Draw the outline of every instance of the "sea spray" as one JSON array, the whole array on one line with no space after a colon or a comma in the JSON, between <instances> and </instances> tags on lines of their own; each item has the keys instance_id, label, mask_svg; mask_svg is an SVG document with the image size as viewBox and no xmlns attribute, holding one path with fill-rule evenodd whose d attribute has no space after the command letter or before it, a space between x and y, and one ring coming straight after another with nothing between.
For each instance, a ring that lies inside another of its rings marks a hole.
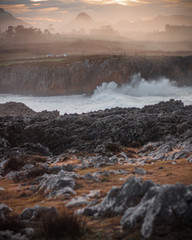
<instances>
[{"instance_id":1,"label":"sea spray","mask_svg":"<svg viewBox=\"0 0 192 240\"><path fill-rule=\"evenodd\" d=\"M105 82L101 85L96 88L92 96L81 95L59 96L37 97L6 94L0 94L0 103L10 102L8 101L22 102L34 110L38 112L44 110L58 110L60 114L69 113L78 113L94 111L99 110L103 110L107 108L120 107L136 107L140 108L146 105L154 104L163 101L168 101L169 99L182 100L186 106L187 105L192 104L192 87L180 87L176 86L175 82L169 80L169 79L162 77L157 80L150 80L146 81L145 79L141 78L140 74L135 74L129 84L119 85L113 81L107 83Z\"/></svg>"}]
</instances>

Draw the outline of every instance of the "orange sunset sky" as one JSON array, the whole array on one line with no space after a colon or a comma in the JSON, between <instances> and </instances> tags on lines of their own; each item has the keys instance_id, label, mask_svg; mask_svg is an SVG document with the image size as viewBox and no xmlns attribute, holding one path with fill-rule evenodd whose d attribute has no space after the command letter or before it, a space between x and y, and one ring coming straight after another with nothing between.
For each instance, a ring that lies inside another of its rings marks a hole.
<instances>
[{"instance_id":1,"label":"orange sunset sky","mask_svg":"<svg viewBox=\"0 0 192 240\"><path fill-rule=\"evenodd\" d=\"M173 0L169 1L165 0L156 0L158 1L150 0L74 0L70 1L66 0L19 0L21 1L13 0L0 0L0 7L4 9L12 14L16 17L21 19L29 23L35 27L42 27L50 24L59 25L65 23L75 17L78 13L82 12L86 12L94 19L98 21L106 21L110 23L115 23L121 20L125 20L134 21L140 19L149 19L161 14L162 15L185 15L192 16L192 0Z\"/></svg>"}]
</instances>

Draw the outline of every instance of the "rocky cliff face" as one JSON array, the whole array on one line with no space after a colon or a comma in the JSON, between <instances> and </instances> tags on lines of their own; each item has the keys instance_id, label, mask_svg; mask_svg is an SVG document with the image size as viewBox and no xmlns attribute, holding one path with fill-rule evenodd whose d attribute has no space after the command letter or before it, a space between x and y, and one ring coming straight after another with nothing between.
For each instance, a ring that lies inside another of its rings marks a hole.
<instances>
[{"instance_id":1,"label":"rocky cliff face","mask_svg":"<svg viewBox=\"0 0 192 240\"><path fill-rule=\"evenodd\" d=\"M141 73L141 76L147 80L154 79L158 80L162 76L177 82L178 85L192 85L192 56L182 57L152 57L130 56L93 56L91 57L83 57L77 60L56 62L28 63L5 66L0 67L0 93L14 93L23 94L46 95L75 94L80 94L85 93L89 94L93 92L96 87L104 82L114 81L119 84L125 83L129 82L132 76L136 73Z\"/></svg>"}]
</instances>

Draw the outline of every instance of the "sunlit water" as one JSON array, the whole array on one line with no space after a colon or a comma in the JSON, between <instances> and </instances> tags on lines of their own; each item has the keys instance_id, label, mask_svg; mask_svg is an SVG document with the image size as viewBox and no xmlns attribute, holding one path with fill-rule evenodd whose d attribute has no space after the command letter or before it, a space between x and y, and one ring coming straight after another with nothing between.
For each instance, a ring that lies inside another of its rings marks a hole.
<instances>
[{"instance_id":1,"label":"sunlit water","mask_svg":"<svg viewBox=\"0 0 192 240\"><path fill-rule=\"evenodd\" d=\"M61 96L40 97L5 94L0 94L0 103L3 103L12 101L17 102L21 102L25 104L32 109L38 112L45 110L58 110L60 114L69 113L77 113L88 112L98 110L103 110L107 108L120 107L138 107L140 108L146 105L149 105L157 103L161 101L168 101L169 99L182 100L185 105L192 104L192 87L177 87L174 83L169 81L168 79L162 78L158 81L152 81L148 82L143 79L141 79L139 75L135 75L132 80L131 84L126 84L119 87L115 82L104 83L96 88L92 96L81 95Z\"/></svg>"}]
</instances>

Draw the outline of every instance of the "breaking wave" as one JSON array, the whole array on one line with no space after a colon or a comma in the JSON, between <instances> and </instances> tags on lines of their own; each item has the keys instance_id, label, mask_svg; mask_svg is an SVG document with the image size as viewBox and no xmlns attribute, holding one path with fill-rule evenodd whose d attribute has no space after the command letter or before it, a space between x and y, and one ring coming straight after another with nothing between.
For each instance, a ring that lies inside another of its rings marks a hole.
<instances>
[{"instance_id":1,"label":"breaking wave","mask_svg":"<svg viewBox=\"0 0 192 240\"><path fill-rule=\"evenodd\" d=\"M94 92L92 96L79 95L63 96L36 97L30 96L26 96L6 94L0 94L0 103L4 103L9 101L22 102L31 108L36 111L49 110L49 111L56 110L60 111L60 114L69 113L77 113L88 112L98 110L103 110L107 108L120 107L143 107L143 106L157 103L161 101L168 101L169 99L182 100L186 106L187 105L192 104L192 87L179 87L173 82L166 78L162 77L158 80L145 81L147 80L141 78L140 74L135 74L132 78L131 82L123 85L119 86L113 81L108 83L104 82L102 85L97 87Z\"/></svg>"}]
</instances>

